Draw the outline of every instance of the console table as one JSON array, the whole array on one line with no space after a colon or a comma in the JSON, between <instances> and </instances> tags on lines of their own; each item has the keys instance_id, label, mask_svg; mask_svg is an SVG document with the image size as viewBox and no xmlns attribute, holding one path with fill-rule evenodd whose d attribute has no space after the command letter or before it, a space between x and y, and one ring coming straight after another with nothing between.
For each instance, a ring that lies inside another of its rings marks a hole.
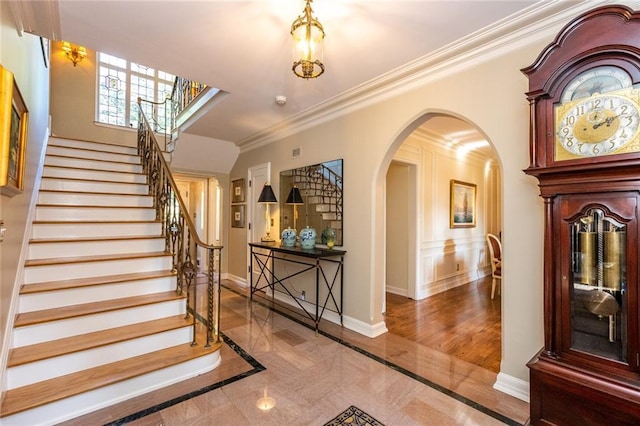
<instances>
[{"instance_id":1,"label":"console table","mask_svg":"<svg viewBox=\"0 0 640 426\"><path fill-rule=\"evenodd\" d=\"M303 249L299 247L286 247L273 243L258 242L249 244L251 252L251 269L255 261L258 271L251 270L251 279L250 298L252 299L255 292L270 288L275 299L275 285L279 284L285 291L314 323L317 333L319 322L326 309L333 310L339 315L341 326L343 322L343 264L346 251L341 250L320 248L308 249ZM288 280L309 271L315 271L315 295L313 305L315 312L311 312L292 292ZM276 261L285 262L302 266L300 270L279 276L276 272ZM329 265L336 265L335 271L328 275L325 268ZM324 300L320 300L320 289L327 290ZM339 294L339 303L336 299L335 294ZM264 278L263 283L260 278Z\"/></svg>"}]
</instances>

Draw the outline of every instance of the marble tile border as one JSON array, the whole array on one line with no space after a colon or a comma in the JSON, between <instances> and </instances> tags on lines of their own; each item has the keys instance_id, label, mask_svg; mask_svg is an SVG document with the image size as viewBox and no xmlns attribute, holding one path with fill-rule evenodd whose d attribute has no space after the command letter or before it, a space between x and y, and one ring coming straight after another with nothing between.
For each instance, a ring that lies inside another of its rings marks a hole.
<instances>
[{"instance_id":1,"label":"marble tile border","mask_svg":"<svg viewBox=\"0 0 640 426\"><path fill-rule=\"evenodd\" d=\"M320 329L316 330L314 326L306 323L297 318L263 302L254 298L252 302L260 305L286 318L342 345L421 383L497 420L511 426L521 426L518 422L428 379L420 376L396 364L386 360L336 336L330 334ZM104 426L119 426L146 416L198 396L251 376L267 369L225 334L221 332L220 334L226 344L247 362L253 368L248 371L210 385L132 414L112 422L108 423ZM233 288L225 287L225 289L243 297L249 298Z\"/></svg>"},{"instance_id":2,"label":"marble tile border","mask_svg":"<svg viewBox=\"0 0 640 426\"><path fill-rule=\"evenodd\" d=\"M521 423L472 400L430 380L420 376L402 367L379 356L371 353L353 344L320 329L316 330L313 325L307 324L294 316L282 311L259 300L253 297L253 302L271 310L288 319L316 332L317 333L357 352L392 369L456 400L468 406L508 425L515 426L521 426ZM239 295L244 297L248 297L232 288L226 287L224 288Z\"/></svg>"},{"instance_id":3,"label":"marble tile border","mask_svg":"<svg viewBox=\"0 0 640 426\"><path fill-rule=\"evenodd\" d=\"M224 333L220 332L223 342L227 345L250 365L252 369L248 371L212 384L172 399L140 411L106 424L105 426L115 426L122 425L141 418L203 394L220 388L265 370L267 369L254 358L227 336Z\"/></svg>"}]
</instances>

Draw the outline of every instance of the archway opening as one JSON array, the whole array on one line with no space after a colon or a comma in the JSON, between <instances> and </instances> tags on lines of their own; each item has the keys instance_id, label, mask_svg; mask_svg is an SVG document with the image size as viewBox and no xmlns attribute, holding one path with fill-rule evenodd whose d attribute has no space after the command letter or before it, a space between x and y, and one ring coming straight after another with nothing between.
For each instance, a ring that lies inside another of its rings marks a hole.
<instances>
[{"instance_id":1,"label":"archway opening","mask_svg":"<svg viewBox=\"0 0 640 426\"><path fill-rule=\"evenodd\" d=\"M501 329L501 302L500 291L491 299L491 271L486 239L488 232L500 236L502 219L501 176L497 154L483 133L467 120L448 113L430 113L417 118L398 138L388 152L384 178L385 186L385 273L383 289L383 308L386 326L389 332L424 346L497 373L500 369L502 336ZM470 220L462 222L455 219L458 185L464 194Z\"/></svg>"}]
</instances>

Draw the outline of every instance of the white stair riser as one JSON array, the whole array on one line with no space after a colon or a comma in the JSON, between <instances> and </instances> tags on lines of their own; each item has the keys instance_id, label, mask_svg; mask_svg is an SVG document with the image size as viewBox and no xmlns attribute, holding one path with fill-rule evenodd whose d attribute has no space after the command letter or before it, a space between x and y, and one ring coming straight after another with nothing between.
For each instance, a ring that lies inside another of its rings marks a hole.
<instances>
[{"instance_id":1,"label":"white stair riser","mask_svg":"<svg viewBox=\"0 0 640 426\"><path fill-rule=\"evenodd\" d=\"M94 314L20 327L16 327L14 333L14 347L20 347L68 337L132 324L140 322L149 321L170 316L185 314L185 301L180 299L165 302Z\"/></svg>"},{"instance_id":2,"label":"white stair riser","mask_svg":"<svg viewBox=\"0 0 640 426\"><path fill-rule=\"evenodd\" d=\"M66 192L56 192L40 191L38 198L38 204L74 205L103 206L149 207L153 207L153 197L148 195L129 195L107 194L82 193Z\"/></svg>"},{"instance_id":3,"label":"white stair riser","mask_svg":"<svg viewBox=\"0 0 640 426\"><path fill-rule=\"evenodd\" d=\"M316 212L333 212L337 211L337 207L335 205L331 204L317 204L316 207Z\"/></svg>"},{"instance_id":4,"label":"white stair riser","mask_svg":"<svg viewBox=\"0 0 640 426\"><path fill-rule=\"evenodd\" d=\"M69 167L78 167L89 168L97 170L106 170L127 172L134 173L138 173L142 172L142 166L139 164L112 162L110 162L60 156L45 156L45 165Z\"/></svg>"},{"instance_id":5,"label":"white stair riser","mask_svg":"<svg viewBox=\"0 0 640 426\"><path fill-rule=\"evenodd\" d=\"M119 361L128 358L164 349L168 347L191 342L192 328L184 327L180 329L171 330L135 339L78 352L10 368L7 371L7 382L8 390L23 386L106 364Z\"/></svg>"},{"instance_id":6,"label":"white stair riser","mask_svg":"<svg viewBox=\"0 0 640 426\"><path fill-rule=\"evenodd\" d=\"M117 298L130 297L174 290L176 289L176 278L172 276L144 280L129 281L92 286L87 286L61 290L33 293L21 294L19 298L19 308L20 312L29 312L66 306L88 303Z\"/></svg>"},{"instance_id":7,"label":"white stair riser","mask_svg":"<svg viewBox=\"0 0 640 426\"><path fill-rule=\"evenodd\" d=\"M155 237L147 239L111 240L89 241L49 242L45 243L30 243L28 259L42 259L58 257L62 255L69 257L83 256L104 255L123 253L135 253L158 252L165 250L165 242L164 238Z\"/></svg>"},{"instance_id":8,"label":"white stair riser","mask_svg":"<svg viewBox=\"0 0 640 426\"><path fill-rule=\"evenodd\" d=\"M115 237L131 235L160 235L162 231L162 227L161 223L155 222L135 223L118 222L114 223L104 223L100 224L92 223L88 223L84 224L80 223L35 223L32 228L32 238L61 238L84 237Z\"/></svg>"},{"instance_id":9,"label":"white stair riser","mask_svg":"<svg viewBox=\"0 0 640 426\"><path fill-rule=\"evenodd\" d=\"M104 261L99 261L65 264L59 264L39 266L25 266L25 272L24 283L26 284L81 278L94 277L114 274L114 271L119 274L123 274L139 272L146 272L171 269L171 256L161 256L159 257Z\"/></svg>"},{"instance_id":10,"label":"white stair riser","mask_svg":"<svg viewBox=\"0 0 640 426\"><path fill-rule=\"evenodd\" d=\"M134 164L140 164L140 158L135 155L131 155L87 150L54 146L49 146L47 149L47 154L74 157L78 158L120 162Z\"/></svg>"},{"instance_id":11,"label":"white stair riser","mask_svg":"<svg viewBox=\"0 0 640 426\"><path fill-rule=\"evenodd\" d=\"M54 425L64 421L72 419L135 397L205 373L214 369L220 365L220 352L217 351L209 355L201 357L154 372L110 385L106 387L82 394L7 417L2 418L2 426L45 426Z\"/></svg>"},{"instance_id":12,"label":"white stair riser","mask_svg":"<svg viewBox=\"0 0 640 426\"><path fill-rule=\"evenodd\" d=\"M83 169L59 167L45 167L43 173L43 177L50 177L67 178L93 180L104 181L113 181L133 183L146 183L146 176L142 174L127 173L98 170Z\"/></svg>"},{"instance_id":13,"label":"white stair riser","mask_svg":"<svg viewBox=\"0 0 640 426\"><path fill-rule=\"evenodd\" d=\"M43 178L41 184L41 189L48 190L73 191L101 193L118 193L129 194L148 195L148 185L144 184L123 183L113 182L106 182L75 180L69 180L57 178Z\"/></svg>"},{"instance_id":14,"label":"white stair riser","mask_svg":"<svg viewBox=\"0 0 640 426\"><path fill-rule=\"evenodd\" d=\"M84 221L88 220L97 221L114 221L118 220L129 221L144 221L155 220L156 212L154 208L122 207L115 208L105 207L90 207L60 206L37 206L36 211L35 220L42 221Z\"/></svg>"},{"instance_id":15,"label":"white stair riser","mask_svg":"<svg viewBox=\"0 0 640 426\"><path fill-rule=\"evenodd\" d=\"M93 150L106 151L130 155L137 155L137 148L133 146L118 145L110 144L105 144L97 142L66 139L50 138L48 146L58 146L72 148L77 148Z\"/></svg>"}]
</instances>

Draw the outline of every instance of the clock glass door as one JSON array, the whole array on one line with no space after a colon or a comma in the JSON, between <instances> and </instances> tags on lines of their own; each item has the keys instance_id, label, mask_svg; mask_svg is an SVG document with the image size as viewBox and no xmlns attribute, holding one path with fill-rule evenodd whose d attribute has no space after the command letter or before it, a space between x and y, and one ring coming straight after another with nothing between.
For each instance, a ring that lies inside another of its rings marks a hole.
<instances>
[{"instance_id":1,"label":"clock glass door","mask_svg":"<svg viewBox=\"0 0 640 426\"><path fill-rule=\"evenodd\" d=\"M571 296L571 349L625 363L627 354L627 311L626 252L627 226L606 215L603 208L591 207L570 224L572 281L570 286Z\"/></svg>"}]
</instances>

